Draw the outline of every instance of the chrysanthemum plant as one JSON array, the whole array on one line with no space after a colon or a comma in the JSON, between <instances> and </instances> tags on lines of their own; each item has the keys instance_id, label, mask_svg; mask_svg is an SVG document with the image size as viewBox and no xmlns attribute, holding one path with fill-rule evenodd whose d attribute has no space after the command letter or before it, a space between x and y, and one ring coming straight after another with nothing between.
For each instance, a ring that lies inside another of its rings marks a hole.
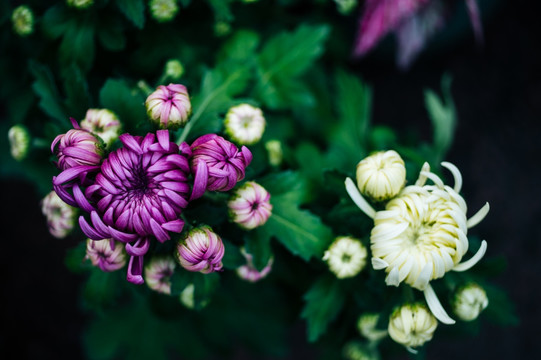
<instances>
[{"instance_id":1,"label":"chrysanthemum plant","mask_svg":"<svg viewBox=\"0 0 541 360\"><path fill-rule=\"evenodd\" d=\"M461 191L462 176L457 166L444 161L452 144L456 118L449 77L444 77L441 96L427 89L424 99L434 135L431 143L402 138L392 127L371 124L372 90L355 72L345 70L341 21L326 17L330 9L321 2L306 11L306 22L287 22L290 2L190 1L97 0L36 6L32 19L39 19L42 31L10 37L28 45L14 52L14 59L25 59L24 77L5 70L4 83L22 91L6 109L16 127L9 135L12 156L6 163L7 172L32 180L43 195L42 208L50 234L74 245L66 260L69 269L82 275L82 308L94 315L85 330L83 345L90 358L166 359L173 352L181 358L229 357L240 346L256 356L287 356L292 345L289 339L300 325L306 329L306 343L326 359L384 358L405 352L422 356L429 340L435 341L451 327L466 335L479 328L479 316L509 325L515 321L512 308L503 291L492 285L488 277L504 265L474 226L488 213L488 207L469 209ZM21 88L19 79L31 81Z\"/></svg>"}]
</instances>

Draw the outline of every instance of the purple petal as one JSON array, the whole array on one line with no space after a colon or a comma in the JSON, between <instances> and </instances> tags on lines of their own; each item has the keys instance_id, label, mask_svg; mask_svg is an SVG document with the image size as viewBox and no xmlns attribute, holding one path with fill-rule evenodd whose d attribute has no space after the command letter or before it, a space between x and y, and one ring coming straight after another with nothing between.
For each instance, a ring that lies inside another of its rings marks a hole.
<instances>
[{"instance_id":1,"label":"purple petal","mask_svg":"<svg viewBox=\"0 0 541 360\"><path fill-rule=\"evenodd\" d=\"M170 148L170 144L171 144L168 130L159 130L155 133L157 134L157 139L159 143L164 150L168 152Z\"/></svg>"},{"instance_id":2,"label":"purple petal","mask_svg":"<svg viewBox=\"0 0 541 360\"><path fill-rule=\"evenodd\" d=\"M150 242L148 238L144 237L145 238L140 238L132 245L128 243L125 246L126 251L128 255L135 256L142 256L148 252L150 246Z\"/></svg>"},{"instance_id":3,"label":"purple petal","mask_svg":"<svg viewBox=\"0 0 541 360\"><path fill-rule=\"evenodd\" d=\"M93 240L101 240L105 239L109 237L108 235L104 235L100 233L90 226L87 221L83 216L79 216L79 224L81 229L86 236Z\"/></svg>"},{"instance_id":4,"label":"purple petal","mask_svg":"<svg viewBox=\"0 0 541 360\"><path fill-rule=\"evenodd\" d=\"M468 12L472 25L476 39L478 43L483 43L483 30L481 18L477 0L465 0Z\"/></svg>"},{"instance_id":5,"label":"purple petal","mask_svg":"<svg viewBox=\"0 0 541 360\"><path fill-rule=\"evenodd\" d=\"M90 204L80 188L78 184L75 184L72 189L73 189L73 193L75 200L79 206L80 208L89 213L95 210L95 208Z\"/></svg>"},{"instance_id":6,"label":"purple petal","mask_svg":"<svg viewBox=\"0 0 541 360\"><path fill-rule=\"evenodd\" d=\"M150 225L153 233L158 240L162 243L170 239L169 235L154 219L150 219Z\"/></svg>"},{"instance_id":7,"label":"purple petal","mask_svg":"<svg viewBox=\"0 0 541 360\"><path fill-rule=\"evenodd\" d=\"M119 230L112 228L114 227L109 226L108 228L111 236L110 237L114 238L114 239L125 243L133 241L139 237L135 234L131 234L119 231Z\"/></svg>"},{"instance_id":8,"label":"purple petal","mask_svg":"<svg viewBox=\"0 0 541 360\"><path fill-rule=\"evenodd\" d=\"M362 56L369 52L384 36L394 29L405 19L412 15L430 1L428 0L367 0L365 4L364 12L360 20L359 30L357 36L354 52L355 56Z\"/></svg>"},{"instance_id":9,"label":"purple petal","mask_svg":"<svg viewBox=\"0 0 541 360\"><path fill-rule=\"evenodd\" d=\"M190 197L190 201L201 197L204 193L207 187L208 179L208 168L207 164L203 161L198 161L196 165L195 177L191 196Z\"/></svg>"},{"instance_id":10,"label":"purple petal","mask_svg":"<svg viewBox=\"0 0 541 360\"><path fill-rule=\"evenodd\" d=\"M178 219L164 223L161 225L164 230L165 228L165 230L177 233L181 233L184 225L184 221L180 219Z\"/></svg>"},{"instance_id":11,"label":"purple petal","mask_svg":"<svg viewBox=\"0 0 541 360\"><path fill-rule=\"evenodd\" d=\"M142 150L140 145L132 135L126 133L121 135L120 134L119 138L126 148L127 148L136 153L140 155L143 154L143 150Z\"/></svg>"},{"instance_id":12,"label":"purple petal","mask_svg":"<svg viewBox=\"0 0 541 360\"><path fill-rule=\"evenodd\" d=\"M78 207L77 203L71 194L66 190L65 186L60 185L53 185L53 189L56 193L63 201L69 205L74 207ZM53 184L54 184L54 181L55 177L53 177Z\"/></svg>"},{"instance_id":13,"label":"purple petal","mask_svg":"<svg viewBox=\"0 0 541 360\"><path fill-rule=\"evenodd\" d=\"M129 261L127 273L127 281L137 285L143 284L144 282L142 275L143 265L143 256L132 256Z\"/></svg>"}]
</instances>

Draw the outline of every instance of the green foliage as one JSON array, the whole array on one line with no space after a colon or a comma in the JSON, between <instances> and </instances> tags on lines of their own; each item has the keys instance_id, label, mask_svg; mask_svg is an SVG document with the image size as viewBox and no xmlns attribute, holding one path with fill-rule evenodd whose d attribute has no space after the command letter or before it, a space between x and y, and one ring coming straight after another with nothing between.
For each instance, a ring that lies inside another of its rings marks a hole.
<instances>
[{"instance_id":1,"label":"green foliage","mask_svg":"<svg viewBox=\"0 0 541 360\"><path fill-rule=\"evenodd\" d=\"M145 0L115 0L117 6L127 19L129 19L137 28L142 29L145 24Z\"/></svg>"},{"instance_id":2,"label":"green foliage","mask_svg":"<svg viewBox=\"0 0 541 360\"><path fill-rule=\"evenodd\" d=\"M129 86L125 80L119 79L108 79L99 92L99 99L101 106L110 110L117 114L125 126L125 131L136 130L142 131L139 128L150 123L146 118L146 111L144 105L145 97L135 88Z\"/></svg>"},{"instance_id":3,"label":"green foliage","mask_svg":"<svg viewBox=\"0 0 541 360\"><path fill-rule=\"evenodd\" d=\"M304 296L305 303L301 316L307 320L308 330L308 340L312 342L316 341L326 330L330 322L332 322L340 312L344 304L344 300L345 296L339 282L330 275L326 275L318 279Z\"/></svg>"}]
</instances>

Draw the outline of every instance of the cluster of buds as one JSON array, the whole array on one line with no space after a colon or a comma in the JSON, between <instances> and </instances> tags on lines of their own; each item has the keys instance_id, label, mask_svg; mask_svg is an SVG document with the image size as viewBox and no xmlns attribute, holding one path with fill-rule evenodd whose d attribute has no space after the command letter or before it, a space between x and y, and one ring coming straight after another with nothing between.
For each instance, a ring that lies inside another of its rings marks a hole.
<instances>
[{"instance_id":1,"label":"cluster of buds","mask_svg":"<svg viewBox=\"0 0 541 360\"><path fill-rule=\"evenodd\" d=\"M442 162L442 166L450 171L454 178L454 187L447 186L435 173L431 172L428 163L424 164L415 184L404 187L405 179L405 167L403 161L395 151L388 151L374 154L361 161L357 167L357 188L350 178L345 180L346 189L352 199L362 211L375 221L370 238L372 258L372 265L375 270L384 270L387 274L385 281L388 286L398 286L403 282L416 289L423 291L427 304L436 318L446 324L456 323L445 311L430 284L431 280L441 278L449 271L464 271L470 269L484 256L487 246L486 241L482 241L481 246L471 259L463 261L469 245L466 231L481 221L489 211L488 203L476 214L468 219L466 215L467 208L465 200L459 195L462 184L462 178L459 170L452 163ZM376 201L387 201L383 210L377 212L362 195ZM427 180L431 180L433 184L426 184Z\"/></svg>"}]
</instances>

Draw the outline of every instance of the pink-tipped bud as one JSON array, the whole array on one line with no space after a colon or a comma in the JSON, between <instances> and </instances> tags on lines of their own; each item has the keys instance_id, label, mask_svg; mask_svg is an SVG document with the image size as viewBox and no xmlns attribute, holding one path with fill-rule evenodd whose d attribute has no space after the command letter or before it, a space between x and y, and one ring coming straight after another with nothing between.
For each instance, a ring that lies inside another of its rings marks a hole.
<instances>
[{"instance_id":1,"label":"pink-tipped bud","mask_svg":"<svg viewBox=\"0 0 541 360\"><path fill-rule=\"evenodd\" d=\"M123 268L126 264L127 258L124 246L120 243L112 239L95 240L87 239L86 255L85 259L90 259L92 265L99 267L102 271L109 272L115 271Z\"/></svg>"},{"instance_id":2,"label":"pink-tipped bud","mask_svg":"<svg viewBox=\"0 0 541 360\"><path fill-rule=\"evenodd\" d=\"M245 175L245 169L250 163L252 159L252 155L249 149L244 146L239 150L234 144L215 134L208 134L200 137L193 142L191 146L192 152L191 165L192 171L195 175L194 188L192 195L192 199L199 197L203 194L205 190L214 191L227 191L232 189L238 181L244 179Z\"/></svg>"},{"instance_id":3,"label":"pink-tipped bud","mask_svg":"<svg viewBox=\"0 0 541 360\"><path fill-rule=\"evenodd\" d=\"M81 121L80 125L82 129L86 130L100 137L107 146L110 146L119 137L121 129L121 123L115 113L107 109L89 109L86 113L85 119Z\"/></svg>"},{"instance_id":4,"label":"pink-tipped bud","mask_svg":"<svg viewBox=\"0 0 541 360\"><path fill-rule=\"evenodd\" d=\"M270 194L260 185L254 182L247 182L236 190L228 203L230 218L241 227L247 230L253 229L266 223L266 222L272 213L272 206L270 203Z\"/></svg>"},{"instance_id":5,"label":"pink-tipped bud","mask_svg":"<svg viewBox=\"0 0 541 360\"><path fill-rule=\"evenodd\" d=\"M178 242L176 255L178 261L183 268L189 271L196 272L200 272L205 274L222 270L222 259L224 255L224 246L220 237L207 226L201 227L192 229L187 234L184 239Z\"/></svg>"},{"instance_id":6,"label":"pink-tipped bud","mask_svg":"<svg viewBox=\"0 0 541 360\"><path fill-rule=\"evenodd\" d=\"M266 266L259 272L253 263L253 256L245 251L244 249L241 249L241 253L242 253L246 260L246 264L239 267L236 270L237 275L242 279L253 283L257 282L266 277L271 271L273 262L273 258L270 258Z\"/></svg>"},{"instance_id":7,"label":"pink-tipped bud","mask_svg":"<svg viewBox=\"0 0 541 360\"><path fill-rule=\"evenodd\" d=\"M188 92L185 86L180 84L170 84L166 86L161 85L151 94L147 98L145 104L147 113L151 120L162 129L168 129L175 130L186 124L191 113L191 104Z\"/></svg>"},{"instance_id":8,"label":"pink-tipped bud","mask_svg":"<svg viewBox=\"0 0 541 360\"><path fill-rule=\"evenodd\" d=\"M171 277L173 274L176 267L176 263L173 257L169 256L155 256L145 265L145 282L151 289L164 294L171 295Z\"/></svg>"},{"instance_id":9,"label":"pink-tipped bud","mask_svg":"<svg viewBox=\"0 0 541 360\"><path fill-rule=\"evenodd\" d=\"M78 166L99 166L102 160L104 152L99 140L93 134L86 130L81 129L75 120L71 119L74 128L63 134L57 136L52 143L51 150L58 158L57 167L62 170L66 170Z\"/></svg>"},{"instance_id":10,"label":"pink-tipped bud","mask_svg":"<svg viewBox=\"0 0 541 360\"><path fill-rule=\"evenodd\" d=\"M43 198L41 202L42 212L46 218L49 231L55 238L64 238L71 232L74 227L77 214L77 209L67 204L52 190L48 195Z\"/></svg>"}]
</instances>

